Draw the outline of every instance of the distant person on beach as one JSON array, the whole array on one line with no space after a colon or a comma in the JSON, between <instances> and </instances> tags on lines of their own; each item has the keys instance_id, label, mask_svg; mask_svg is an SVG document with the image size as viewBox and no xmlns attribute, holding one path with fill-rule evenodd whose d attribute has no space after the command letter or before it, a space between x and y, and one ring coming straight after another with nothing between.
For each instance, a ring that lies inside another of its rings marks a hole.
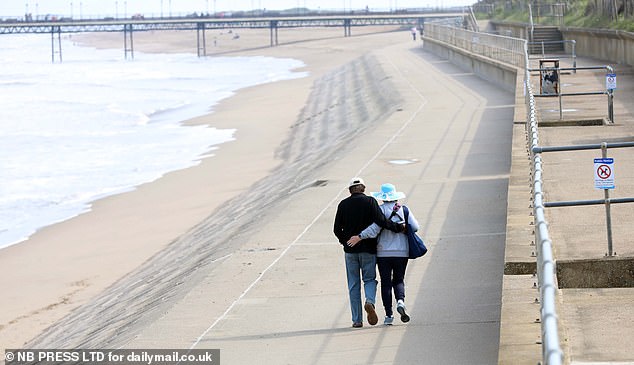
<instances>
[{"instance_id":1,"label":"distant person on beach","mask_svg":"<svg viewBox=\"0 0 634 365\"><path fill-rule=\"evenodd\" d=\"M404 278L409 258L409 248L407 236L402 233L396 233L384 230L378 225L373 223L358 235L351 237L348 242L355 243L365 239L378 237L377 252L377 261L381 282L381 297L385 312L384 325L393 325L392 292L397 302L397 310L403 323L409 322L410 318L406 311ZM394 184L386 183L381 186L380 192L372 192L371 195L384 203L379 207L386 218L394 222L405 222L404 207L397 201L405 197L405 193L396 191ZM419 225L412 212L408 210L408 222L413 230L418 231Z\"/></svg>"},{"instance_id":2,"label":"distant person on beach","mask_svg":"<svg viewBox=\"0 0 634 365\"><path fill-rule=\"evenodd\" d=\"M365 303L363 307L367 313L367 320L370 325L374 325L379 321L375 309L375 304L377 284L376 277L376 255L377 243L376 238L371 238L360 240L352 244L348 242L351 237L360 234L362 230L374 223L381 227L397 232L403 231L404 226L388 220L382 212L376 200L369 196L365 195L365 185L363 180L357 177L351 180L348 187L350 196L342 200L338 205L333 228L334 233L343 247L345 254L345 262L353 326L355 328L363 327L361 296L361 279L363 283L365 298Z\"/></svg>"}]
</instances>

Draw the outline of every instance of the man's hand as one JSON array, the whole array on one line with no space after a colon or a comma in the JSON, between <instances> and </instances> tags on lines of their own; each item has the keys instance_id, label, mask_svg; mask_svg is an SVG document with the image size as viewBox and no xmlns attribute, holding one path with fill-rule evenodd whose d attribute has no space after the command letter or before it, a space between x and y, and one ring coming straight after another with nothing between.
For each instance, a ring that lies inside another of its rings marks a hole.
<instances>
[{"instance_id":1,"label":"man's hand","mask_svg":"<svg viewBox=\"0 0 634 365\"><path fill-rule=\"evenodd\" d=\"M349 237L351 238L347 241L347 245L351 247L354 247L356 244L362 240L357 234L356 236Z\"/></svg>"}]
</instances>

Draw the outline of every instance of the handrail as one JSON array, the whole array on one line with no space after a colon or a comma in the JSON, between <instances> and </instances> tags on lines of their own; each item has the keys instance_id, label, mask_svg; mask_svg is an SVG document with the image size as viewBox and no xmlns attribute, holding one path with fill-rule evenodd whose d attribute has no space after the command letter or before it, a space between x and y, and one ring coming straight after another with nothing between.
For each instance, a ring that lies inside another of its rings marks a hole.
<instances>
[{"instance_id":1,"label":"handrail","mask_svg":"<svg viewBox=\"0 0 634 365\"><path fill-rule=\"evenodd\" d=\"M604 193L604 199L600 200L588 200L566 201L549 202L544 205L546 207L567 207L574 206L595 205L600 204L605 205L606 215L607 245L607 251L606 256L611 257L616 254L613 249L613 243L611 211L611 205L619 203L634 203L634 197L624 198L610 198L610 189L614 187L603 187ZM600 144L585 144L569 146L534 147L532 151L536 153L551 152L578 151L596 149L602 150L602 158L607 159L607 152L609 148L629 148L634 147L634 142L624 142L610 143L604 142Z\"/></svg>"},{"instance_id":2,"label":"handrail","mask_svg":"<svg viewBox=\"0 0 634 365\"><path fill-rule=\"evenodd\" d=\"M526 92L527 114L527 129L531 155L533 163L533 192L535 228L535 241L537 245L537 272L540 297L540 307L542 342L542 358L544 365L559 365L563 363L564 356L560 346L558 330L558 318L556 312L556 285L554 280L555 274L555 262L553 257L552 242L549 236L548 225L545 216L545 210L542 174L542 164L541 153L537 152L539 147L538 121L534 95L530 81L530 77L528 53L528 42L525 43L526 58L525 79L524 83Z\"/></svg>"},{"instance_id":3,"label":"handrail","mask_svg":"<svg viewBox=\"0 0 634 365\"><path fill-rule=\"evenodd\" d=\"M477 22L477 19L473 10L473 6L469 6L469 17L473 26L473 30L476 32L480 32L479 26Z\"/></svg>"},{"instance_id":4,"label":"handrail","mask_svg":"<svg viewBox=\"0 0 634 365\"><path fill-rule=\"evenodd\" d=\"M573 68L576 68L576 40L563 40L559 41L529 41L528 44L531 45L541 45L541 57L544 58L546 57L545 46L547 44L563 44L564 52L566 49L566 44L570 44L570 56L558 54L557 58L572 58ZM576 70L573 72L576 73ZM534 51L534 47L532 50Z\"/></svg>"},{"instance_id":5,"label":"handrail","mask_svg":"<svg viewBox=\"0 0 634 365\"><path fill-rule=\"evenodd\" d=\"M607 117L610 123L614 123L614 89L609 89L598 91L571 92L567 93L562 92L561 81L559 79L559 89L554 93L546 93L534 94L535 97L559 97L559 115L560 121L563 117L562 96L576 96L599 95L607 95ZM589 66L577 67L575 64L573 68L560 67L550 68L529 68L528 72L539 71L540 73L555 70L558 76L561 71L573 71L576 73L577 70L606 70L608 74L613 74L614 70L612 66L608 65L596 66Z\"/></svg>"},{"instance_id":6,"label":"handrail","mask_svg":"<svg viewBox=\"0 0 634 365\"><path fill-rule=\"evenodd\" d=\"M425 26L425 36L429 38L435 39L441 42L453 45L464 50L522 68L525 68L525 40L511 37L470 31L446 24L442 24L439 22L427 22Z\"/></svg>"},{"instance_id":7,"label":"handrail","mask_svg":"<svg viewBox=\"0 0 634 365\"><path fill-rule=\"evenodd\" d=\"M530 31L530 35L529 40L532 41L534 40L534 24L533 20L532 9L531 4L528 4L529 17Z\"/></svg>"}]
</instances>

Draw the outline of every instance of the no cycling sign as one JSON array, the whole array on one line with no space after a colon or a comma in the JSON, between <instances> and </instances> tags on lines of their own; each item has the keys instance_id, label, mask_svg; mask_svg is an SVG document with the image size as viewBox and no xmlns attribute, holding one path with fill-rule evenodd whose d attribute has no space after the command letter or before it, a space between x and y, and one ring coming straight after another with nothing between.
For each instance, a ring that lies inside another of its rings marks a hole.
<instances>
[{"instance_id":1,"label":"no cycling sign","mask_svg":"<svg viewBox=\"0 0 634 365\"><path fill-rule=\"evenodd\" d=\"M594 158L594 180L596 189L615 189L614 170L614 158Z\"/></svg>"}]
</instances>

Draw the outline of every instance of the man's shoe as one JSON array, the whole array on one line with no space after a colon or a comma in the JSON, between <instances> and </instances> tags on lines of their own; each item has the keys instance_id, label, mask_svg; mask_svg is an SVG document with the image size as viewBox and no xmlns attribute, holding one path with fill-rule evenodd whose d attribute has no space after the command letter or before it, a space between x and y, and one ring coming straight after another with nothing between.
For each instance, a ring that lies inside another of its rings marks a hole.
<instances>
[{"instance_id":1,"label":"man's shoe","mask_svg":"<svg viewBox=\"0 0 634 365\"><path fill-rule=\"evenodd\" d=\"M370 303L371 302L366 302L364 307L367 313L367 319L369 324L372 325L376 325L378 322L378 317L376 313L374 304Z\"/></svg>"},{"instance_id":2,"label":"man's shoe","mask_svg":"<svg viewBox=\"0 0 634 365\"><path fill-rule=\"evenodd\" d=\"M352 327L355 328L359 328L363 327L363 323L361 322L357 322L353 323Z\"/></svg>"},{"instance_id":3,"label":"man's shoe","mask_svg":"<svg viewBox=\"0 0 634 365\"><path fill-rule=\"evenodd\" d=\"M393 323L394 317L392 316L385 316L384 323L384 325L393 325Z\"/></svg>"},{"instance_id":4,"label":"man's shoe","mask_svg":"<svg viewBox=\"0 0 634 365\"><path fill-rule=\"evenodd\" d=\"M406 308L404 303L403 300L398 300L397 306L397 310L398 312L401 316L401 318L400 318L403 323L409 322L410 318L408 314L406 312Z\"/></svg>"}]
</instances>

